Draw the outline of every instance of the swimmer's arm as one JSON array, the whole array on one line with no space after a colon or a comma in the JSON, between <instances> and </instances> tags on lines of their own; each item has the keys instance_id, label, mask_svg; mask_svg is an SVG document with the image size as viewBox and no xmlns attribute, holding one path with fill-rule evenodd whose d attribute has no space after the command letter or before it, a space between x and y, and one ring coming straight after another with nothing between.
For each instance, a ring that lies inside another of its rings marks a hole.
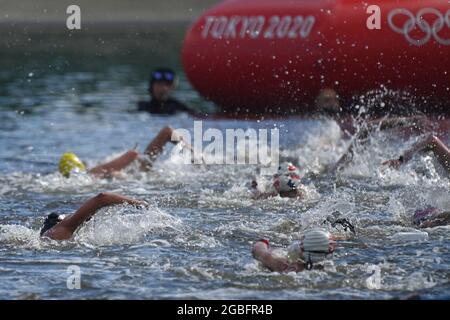
<instances>
[{"instance_id":1,"label":"swimmer's arm","mask_svg":"<svg viewBox=\"0 0 450 320\"><path fill-rule=\"evenodd\" d=\"M333 240L342 241L344 241L352 239L352 236L344 235L333 235Z\"/></svg>"},{"instance_id":2,"label":"swimmer's arm","mask_svg":"<svg viewBox=\"0 0 450 320\"><path fill-rule=\"evenodd\" d=\"M409 118L393 118L389 119L374 120L369 121L367 127L360 130L356 135L355 140L361 141L367 138L369 134L379 128L379 130L387 130L393 128L399 127L406 126L407 123L411 124L412 119L408 121ZM352 159L354 154L354 144L352 143L345 152L333 166L329 169L330 173L334 174L337 170L344 166L348 165Z\"/></svg>"},{"instance_id":3,"label":"swimmer's arm","mask_svg":"<svg viewBox=\"0 0 450 320\"><path fill-rule=\"evenodd\" d=\"M404 162L406 162L412 159L413 155L422 151L427 151L432 149L433 139L433 135L432 137L431 135L420 141L414 145L408 150L404 152L402 157Z\"/></svg>"},{"instance_id":4,"label":"swimmer's arm","mask_svg":"<svg viewBox=\"0 0 450 320\"><path fill-rule=\"evenodd\" d=\"M441 149L445 151L445 146L437 137L433 135L429 135L424 139L420 141L414 145L408 150L404 152L402 156L397 159L388 160L382 163L384 165L388 165L395 168L400 166L402 164L411 160L414 154L418 153L422 151L434 151L434 149ZM440 152L444 154L446 152Z\"/></svg>"},{"instance_id":5,"label":"swimmer's arm","mask_svg":"<svg viewBox=\"0 0 450 320\"><path fill-rule=\"evenodd\" d=\"M433 227L446 225L450 224L450 212L443 212L439 214L436 217L429 221L425 221L418 227L423 228L431 228Z\"/></svg>"},{"instance_id":6,"label":"swimmer's arm","mask_svg":"<svg viewBox=\"0 0 450 320\"><path fill-rule=\"evenodd\" d=\"M130 150L125 153L117 158L109 162L95 167L87 171L98 178L104 178L110 176L114 172L120 171L126 167L138 157L138 152L135 150Z\"/></svg>"},{"instance_id":7,"label":"swimmer's arm","mask_svg":"<svg viewBox=\"0 0 450 320\"><path fill-rule=\"evenodd\" d=\"M171 142L175 144L181 143L181 146L185 149L191 151L193 154L194 150L193 147L189 143L184 140L183 136L179 134L174 130L172 130L171 138Z\"/></svg>"},{"instance_id":8,"label":"swimmer's arm","mask_svg":"<svg viewBox=\"0 0 450 320\"><path fill-rule=\"evenodd\" d=\"M284 272L289 266L287 259L282 257L276 256L272 253L272 251L268 249L262 252L260 252L256 254L254 252L254 258L260 262L267 268L272 271L280 272Z\"/></svg>"},{"instance_id":9,"label":"swimmer's arm","mask_svg":"<svg viewBox=\"0 0 450 320\"><path fill-rule=\"evenodd\" d=\"M345 166L349 164L353 157L353 144L351 144L346 151L339 159L335 164L330 167L328 171L332 174L333 174L339 169L343 166Z\"/></svg>"},{"instance_id":10,"label":"swimmer's arm","mask_svg":"<svg viewBox=\"0 0 450 320\"><path fill-rule=\"evenodd\" d=\"M387 130L394 129L408 128L416 131L420 133L428 132L433 130L433 124L429 119L424 116L413 116L409 117L401 117L387 118L372 120L367 122L367 127L360 130L357 135L355 139L361 140L366 138L372 132L378 130L383 131Z\"/></svg>"},{"instance_id":11,"label":"swimmer's arm","mask_svg":"<svg viewBox=\"0 0 450 320\"><path fill-rule=\"evenodd\" d=\"M256 259L259 261L266 267L271 271L283 273L284 272L295 272L304 271L304 264L299 262L291 263L288 262L287 258L277 256L273 254L269 251L268 253Z\"/></svg>"},{"instance_id":12,"label":"swimmer's arm","mask_svg":"<svg viewBox=\"0 0 450 320\"><path fill-rule=\"evenodd\" d=\"M288 259L284 257L274 254L272 250L266 247L266 245L260 242L256 242L253 247L252 252L254 258L260 262L271 271L280 272L298 272L303 270L304 266L302 262L289 263Z\"/></svg>"},{"instance_id":13,"label":"swimmer's arm","mask_svg":"<svg viewBox=\"0 0 450 320\"><path fill-rule=\"evenodd\" d=\"M335 164L331 165L327 170L329 174L334 174L343 167L347 166L351 161L353 159L354 153L354 142L352 141L347 149L344 153L338 160Z\"/></svg>"},{"instance_id":14,"label":"swimmer's arm","mask_svg":"<svg viewBox=\"0 0 450 320\"><path fill-rule=\"evenodd\" d=\"M144 154L148 155L152 159L153 159L162 152L164 146L169 142L176 144L181 142L183 147L193 152L193 150L191 145L184 141L183 137L179 134L172 128L167 126L160 130L160 131L156 137L151 141L144 152Z\"/></svg>"},{"instance_id":15,"label":"swimmer's arm","mask_svg":"<svg viewBox=\"0 0 450 320\"><path fill-rule=\"evenodd\" d=\"M377 128L378 126L381 131L399 127L403 127L411 124L412 118L411 119L404 117L397 117L393 118L379 119L373 120L368 122L369 126L369 128L373 130Z\"/></svg>"},{"instance_id":16,"label":"swimmer's arm","mask_svg":"<svg viewBox=\"0 0 450 320\"><path fill-rule=\"evenodd\" d=\"M141 205L145 204L145 202L126 197L118 194L110 193L104 192L106 193L101 193L85 202L75 213L66 218L60 223L56 226L60 228L64 228L72 233L85 221L95 214L97 210L107 206L118 204L127 203L133 205Z\"/></svg>"},{"instance_id":17,"label":"swimmer's arm","mask_svg":"<svg viewBox=\"0 0 450 320\"><path fill-rule=\"evenodd\" d=\"M430 121L427 117L423 116L412 116L410 117L398 117L386 119L376 120L372 122L375 124L380 125L380 130L386 130L394 128L401 128L408 127L417 129L422 130L431 129L432 125Z\"/></svg>"}]
</instances>

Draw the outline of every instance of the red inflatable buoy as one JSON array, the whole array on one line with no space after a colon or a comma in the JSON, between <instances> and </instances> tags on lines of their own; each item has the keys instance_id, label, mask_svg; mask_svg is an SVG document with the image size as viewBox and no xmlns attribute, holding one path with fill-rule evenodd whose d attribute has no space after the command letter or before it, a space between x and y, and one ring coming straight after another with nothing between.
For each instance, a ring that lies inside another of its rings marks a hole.
<instances>
[{"instance_id":1,"label":"red inflatable buoy","mask_svg":"<svg viewBox=\"0 0 450 320\"><path fill-rule=\"evenodd\" d=\"M375 7L364 1L348 0L333 1L321 0L227 0L208 11L195 22L186 35L182 53L184 69L192 85L205 97L223 107L224 111L235 113L283 113L293 111L300 112L313 110L315 98L322 88L333 88L346 104L354 97L382 87L392 90L404 91L428 101L450 101L450 6L448 1L434 0L425 1L421 0L402 1L392 0L376 1Z\"/></svg>"}]
</instances>

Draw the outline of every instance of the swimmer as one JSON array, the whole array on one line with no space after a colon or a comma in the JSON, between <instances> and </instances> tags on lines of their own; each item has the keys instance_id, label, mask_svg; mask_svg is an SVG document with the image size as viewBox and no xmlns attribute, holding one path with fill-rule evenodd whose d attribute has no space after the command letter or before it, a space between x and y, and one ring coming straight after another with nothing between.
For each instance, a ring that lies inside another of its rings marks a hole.
<instances>
[{"instance_id":1,"label":"swimmer","mask_svg":"<svg viewBox=\"0 0 450 320\"><path fill-rule=\"evenodd\" d=\"M293 198L303 198L305 194L305 191L302 184L300 179L300 175L298 169L291 163L288 162L280 164L280 165L276 174L273 175L272 179L272 183L270 187L271 191L267 192L264 192L258 189L258 183L253 179L251 186L254 199L261 199L278 196L282 197Z\"/></svg>"},{"instance_id":2,"label":"swimmer","mask_svg":"<svg viewBox=\"0 0 450 320\"><path fill-rule=\"evenodd\" d=\"M380 118L376 118L367 122L367 128L358 131L359 139L365 138L371 132L378 129L382 131L392 129L406 129L412 132L422 133L431 131L434 127L433 123L426 117L421 115L416 115L414 116L403 116L405 117L393 116ZM319 93L315 100L317 113L321 117L329 118L335 120L339 125L344 133L352 135L356 133L353 119L345 115L339 101L339 96L335 90L331 88L323 88Z\"/></svg>"},{"instance_id":3,"label":"swimmer","mask_svg":"<svg viewBox=\"0 0 450 320\"><path fill-rule=\"evenodd\" d=\"M393 130L400 130L401 133L408 135L415 133L422 133L434 130L434 125L429 119L424 116L394 117L376 119L367 121L365 126L356 130L353 119L344 116L339 101L339 97L336 91L330 88L326 88L320 91L316 99L316 108L320 116L334 120L339 126L343 135L356 141L365 142L370 134L378 130L382 131ZM354 154L354 144L352 143L336 163L328 168L329 173L333 173L350 163Z\"/></svg>"},{"instance_id":4,"label":"swimmer","mask_svg":"<svg viewBox=\"0 0 450 320\"><path fill-rule=\"evenodd\" d=\"M150 78L148 89L148 92L150 96L150 101L138 101L138 111L145 111L153 114L166 115L171 115L180 112L191 112L191 110L185 105L177 100L170 97L170 93L176 88L178 81L176 74L172 69L166 68L160 68L152 71Z\"/></svg>"},{"instance_id":5,"label":"swimmer","mask_svg":"<svg viewBox=\"0 0 450 320\"><path fill-rule=\"evenodd\" d=\"M405 152L398 159L386 160L383 164L391 167L397 169L403 164L411 160L414 154L424 151L425 152L431 152L437 158L439 162L446 171L450 174L450 149L437 137L433 135L429 135L424 139L415 144L414 146Z\"/></svg>"},{"instance_id":6,"label":"swimmer","mask_svg":"<svg viewBox=\"0 0 450 320\"><path fill-rule=\"evenodd\" d=\"M411 160L416 153L425 152L431 152L437 159L446 172L450 175L450 149L437 137L433 135L429 135L414 145L397 159L393 159L383 162L384 165L397 169L403 164ZM441 212L436 208L430 207L423 210L417 210L414 215L413 220L413 224L420 228L428 228L450 224L450 212Z\"/></svg>"},{"instance_id":7,"label":"swimmer","mask_svg":"<svg viewBox=\"0 0 450 320\"><path fill-rule=\"evenodd\" d=\"M418 210L414 213L413 220L413 224L419 228L431 228L439 226L450 225L450 212L446 211L447 212L440 212L437 208L433 207L428 208L423 210Z\"/></svg>"},{"instance_id":8,"label":"swimmer","mask_svg":"<svg viewBox=\"0 0 450 320\"><path fill-rule=\"evenodd\" d=\"M49 238L55 240L66 240L71 238L76 230L86 221L90 219L98 210L104 207L125 203L136 206L142 206L147 204L143 201L136 200L118 194L110 193L101 193L87 201L74 213L66 217L63 217L56 213L49 214L45 221L40 231L40 236Z\"/></svg>"},{"instance_id":9,"label":"swimmer","mask_svg":"<svg viewBox=\"0 0 450 320\"><path fill-rule=\"evenodd\" d=\"M117 158L107 163L102 164L87 170L85 166L75 154L71 153L66 153L61 157L59 165L59 170L62 175L68 178L73 171L84 171L97 178L105 178L118 176L119 172L131 164L135 160L139 161L140 165L140 170L147 171L151 168L153 162L159 154L163 151L163 147L169 142L176 143L182 142L184 148L192 150L191 146L183 141L183 138L167 125L158 134L149 144L145 150L142 157L136 150L130 150Z\"/></svg>"},{"instance_id":10,"label":"swimmer","mask_svg":"<svg viewBox=\"0 0 450 320\"><path fill-rule=\"evenodd\" d=\"M305 232L303 239L300 242L296 241L287 248L287 253L284 253L277 249L271 248L268 239L263 239L259 240L253 245L252 252L253 257L260 262L271 271L283 273L292 272L299 272L308 269L315 268L319 269L323 267L320 263L330 256L334 251L338 237L334 236L324 229L319 228L315 228Z\"/></svg>"}]
</instances>

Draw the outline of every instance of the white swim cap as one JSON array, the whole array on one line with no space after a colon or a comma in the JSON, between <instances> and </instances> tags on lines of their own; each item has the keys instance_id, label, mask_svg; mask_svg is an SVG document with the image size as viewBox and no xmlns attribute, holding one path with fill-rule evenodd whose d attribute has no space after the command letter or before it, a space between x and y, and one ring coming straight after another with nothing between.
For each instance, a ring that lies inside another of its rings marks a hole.
<instances>
[{"instance_id":1,"label":"white swim cap","mask_svg":"<svg viewBox=\"0 0 450 320\"><path fill-rule=\"evenodd\" d=\"M302 243L303 256L307 263L312 263L320 261L325 259L327 255L333 253L335 248L335 242L332 236L329 232L324 229L318 228L306 231Z\"/></svg>"},{"instance_id":2,"label":"white swim cap","mask_svg":"<svg viewBox=\"0 0 450 320\"><path fill-rule=\"evenodd\" d=\"M277 174L274 175L273 180L273 185L275 189L279 192L287 192L297 190L301 185L299 172L296 166L291 163L281 163L279 167Z\"/></svg>"}]
</instances>

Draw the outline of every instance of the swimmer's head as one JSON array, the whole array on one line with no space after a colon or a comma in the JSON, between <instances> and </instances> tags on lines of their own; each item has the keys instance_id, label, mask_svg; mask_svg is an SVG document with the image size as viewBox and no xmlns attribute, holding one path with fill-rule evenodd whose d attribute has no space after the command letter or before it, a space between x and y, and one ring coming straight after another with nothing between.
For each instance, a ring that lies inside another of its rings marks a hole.
<instances>
[{"instance_id":1,"label":"swimmer's head","mask_svg":"<svg viewBox=\"0 0 450 320\"><path fill-rule=\"evenodd\" d=\"M339 98L335 90L330 88L326 88L321 90L316 98L316 107L320 113L330 115L335 115L341 112L341 106L340 108Z\"/></svg>"},{"instance_id":2,"label":"swimmer's head","mask_svg":"<svg viewBox=\"0 0 450 320\"><path fill-rule=\"evenodd\" d=\"M73 171L86 171L86 167L85 166L79 158L73 153L68 152L70 153L64 153L61 157L59 163L59 171L64 177L68 178Z\"/></svg>"},{"instance_id":3,"label":"swimmer's head","mask_svg":"<svg viewBox=\"0 0 450 320\"><path fill-rule=\"evenodd\" d=\"M305 261L312 263L318 262L324 260L328 255L333 253L335 249L336 243L333 237L327 230L320 228L315 228L306 232L302 241L301 246L302 255Z\"/></svg>"},{"instance_id":4,"label":"swimmer's head","mask_svg":"<svg viewBox=\"0 0 450 320\"><path fill-rule=\"evenodd\" d=\"M296 166L291 163L281 163L278 169L278 172L274 175L273 180L273 185L277 192L282 193L287 193L291 192L295 193L299 191L301 184L299 172Z\"/></svg>"},{"instance_id":5,"label":"swimmer's head","mask_svg":"<svg viewBox=\"0 0 450 320\"><path fill-rule=\"evenodd\" d=\"M63 216L60 215L56 213L52 213L48 215L44 222L43 226L40 231L40 236L43 236L44 233L56 225L63 220Z\"/></svg>"},{"instance_id":6,"label":"swimmer's head","mask_svg":"<svg viewBox=\"0 0 450 320\"><path fill-rule=\"evenodd\" d=\"M437 208L433 207L429 207L423 210L419 210L415 211L413 218L413 223L418 226L420 225L427 220L431 219L433 216L434 215L440 211Z\"/></svg>"},{"instance_id":7,"label":"swimmer's head","mask_svg":"<svg viewBox=\"0 0 450 320\"><path fill-rule=\"evenodd\" d=\"M172 69L168 68L159 68L152 71L149 82L149 92L152 97L157 100L164 101L168 99L170 93L176 86L177 82L177 78L176 74Z\"/></svg>"}]
</instances>

